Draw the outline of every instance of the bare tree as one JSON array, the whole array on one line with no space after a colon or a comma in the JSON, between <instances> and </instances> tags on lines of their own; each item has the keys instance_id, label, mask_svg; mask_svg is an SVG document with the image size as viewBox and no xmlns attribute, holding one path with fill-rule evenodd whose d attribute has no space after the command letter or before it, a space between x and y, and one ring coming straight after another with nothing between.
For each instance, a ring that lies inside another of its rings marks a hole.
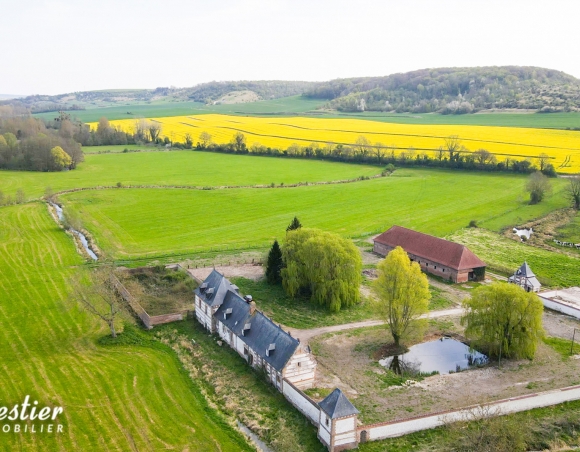
<instances>
[{"instance_id":1,"label":"bare tree","mask_svg":"<svg viewBox=\"0 0 580 452\"><path fill-rule=\"evenodd\" d=\"M159 137L162 128L161 123L153 120L147 123L147 129L149 133L150 139L153 143L155 143Z\"/></svg>"},{"instance_id":2,"label":"bare tree","mask_svg":"<svg viewBox=\"0 0 580 452\"><path fill-rule=\"evenodd\" d=\"M479 149L474 152L474 154L475 160L482 166L495 160L495 156L490 152L485 149Z\"/></svg>"},{"instance_id":3,"label":"bare tree","mask_svg":"<svg viewBox=\"0 0 580 452\"><path fill-rule=\"evenodd\" d=\"M385 157L386 153L386 149L383 143L379 142L376 142L374 146L374 154L377 158L378 163L380 166L382 162L382 158Z\"/></svg>"},{"instance_id":4,"label":"bare tree","mask_svg":"<svg viewBox=\"0 0 580 452\"><path fill-rule=\"evenodd\" d=\"M193 144L193 140L190 133L186 133L184 137L185 139L185 146L187 149L191 149Z\"/></svg>"},{"instance_id":5,"label":"bare tree","mask_svg":"<svg viewBox=\"0 0 580 452\"><path fill-rule=\"evenodd\" d=\"M365 136L361 135L356 139L356 140L354 148L355 148L356 152L363 156L363 157L366 156L371 148L371 143Z\"/></svg>"},{"instance_id":6,"label":"bare tree","mask_svg":"<svg viewBox=\"0 0 580 452\"><path fill-rule=\"evenodd\" d=\"M123 306L123 300L116 286L118 282L112 266L102 266L90 273L88 278L84 279L78 274L73 276L70 280L71 292L70 297L84 307L88 312L97 317L107 324L110 329L113 338L117 337L115 326L115 321L122 310Z\"/></svg>"},{"instance_id":7,"label":"bare tree","mask_svg":"<svg viewBox=\"0 0 580 452\"><path fill-rule=\"evenodd\" d=\"M544 170L550 159L550 156L544 153L542 153L538 155L537 159L540 171L544 171Z\"/></svg>"},{"instance_id":8,"label":"bare tree","mask_svg":"<svg viewBox=\"0 0 580 452\"><path fill-rule=\"evenodd\" d=\"M142 142L147 140L146 129L147 129L147 125L145 120L143 119L139 119L135 121L134 126L134 133L135 139L136 141L140 141Z\"/></svg>"},{"instance_id":9,"label":"bare tree","mask_svg":"<svg viewBox=\"0 0 580 452\"><path fill-rule=\"evenodd\" d=\"M211 144L212 140L212 135L210 134L206 131L202 131L199 136L199 138L200 146L204 149L205 149Z\"/></svg>"},{"instance_id":10,"label":"bare tree","mask_svg":"<svg viewBox=\"0 0 580 452\"><path fill-rule=\"evenodd\" d=\"M232 139L232 144L236 152L243 152L246 148L246 139L244 134L240 132L236 132L238 133L235 133Z\"/></svg>"},{"instance_id":11,"label":"bare tree","mask_svg":"<svg viewBox=\"0 0 580 452\"><path fill-rule=\"evenodd\" d=\"M569 178L569 185L567 189L568 194L571 199L576 210L580 210L580 176L574 176Z\"/></svg>"},{"instance_id":12,"label":"bare tree","mask_svg":"<svg viewBox=\"0 0 580 452\"><path fill-rule=\"evenodd\" d=\"M449 154L449 161L453 161L462 147L461 142L458 136L454 135L448 137L444 139L445 147Z\"/></svg>"}]
</instances>

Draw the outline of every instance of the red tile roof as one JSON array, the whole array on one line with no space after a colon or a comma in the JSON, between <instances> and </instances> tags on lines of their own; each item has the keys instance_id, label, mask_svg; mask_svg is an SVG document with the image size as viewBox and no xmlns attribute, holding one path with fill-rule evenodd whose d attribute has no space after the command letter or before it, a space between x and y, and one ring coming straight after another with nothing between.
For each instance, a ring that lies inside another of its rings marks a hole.
<instances>
[{"instance_id":1,"label":"red tile roof","mask_svg":"<svg viewBox=\"0 0 580 452\"><path fill-rule=\"evenodd\" d=\"M482 261L464 245L452 242L429 235L398 226L392 226L390 229L376 237L373 241L393 247L401 246L406 252L429 260L459 271L486 266L486 264Z\"/></svg>"}]
</instances>

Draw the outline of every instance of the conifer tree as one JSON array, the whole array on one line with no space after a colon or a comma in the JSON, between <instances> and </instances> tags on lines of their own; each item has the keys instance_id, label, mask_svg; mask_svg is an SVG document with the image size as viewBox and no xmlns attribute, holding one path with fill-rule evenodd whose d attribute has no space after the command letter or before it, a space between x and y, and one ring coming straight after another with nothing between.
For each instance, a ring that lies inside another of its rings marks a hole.
<instances>
[{"instance_id":1,"label":"conifer tree","mask_svg":"<svg viewBox=\"0 0 580 452\"><path fill-rule=\"evenodd\" d=\"M287 228L287 232L301 228L302 226L298 218L295 216L294 218Z\"/></svg>"},{"instance_id":2,"label":"conifer tree","mask_svg":"<svg viewBox=\"0 0 580 452\"><path fill-rule=\"evenodd\" d=\"M275 240L269 252L267 260L266 275L267 280L269 284L280 284L282 281L281 274L282 266L283 268L282 252L277 240Z\"/></svg>"}]
</instances>

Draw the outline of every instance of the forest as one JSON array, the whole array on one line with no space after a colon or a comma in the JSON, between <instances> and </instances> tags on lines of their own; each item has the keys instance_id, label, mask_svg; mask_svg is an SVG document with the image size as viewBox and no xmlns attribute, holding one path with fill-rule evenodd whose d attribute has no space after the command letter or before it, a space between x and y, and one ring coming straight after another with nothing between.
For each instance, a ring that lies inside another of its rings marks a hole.
<instances>
[{"instance_id":1,"label":"forest","mask_svg":"<svg viewBox=\"0 0 580 452\"><path fill-rule=\"evenodd\" d=\"M310 88L303 95L310 98L329 99L326 108L349 112L360 111L388 111L418 113L465 114L487 109L529 109L546 113L567 111L578 111L580 107L580 80L559 71L535 67L506 66L501 67L451 68L427 69L390 75L383 77L365 77L333 80Z\"/></svg>"},{"instance_id":2,"label":"forest","mask_svg":"<svg viewBox=\"0 0 580 452\"><path fill-rule=\"evenodd\" d=\"M63 121L58 128L49 128L42 120L30 117L24 117L0 118L0 169L7 169L42 171L57 171L74 169L84 159L80 143L74 139L78 126L67 120Z\"/></svg>"}]
</instances>

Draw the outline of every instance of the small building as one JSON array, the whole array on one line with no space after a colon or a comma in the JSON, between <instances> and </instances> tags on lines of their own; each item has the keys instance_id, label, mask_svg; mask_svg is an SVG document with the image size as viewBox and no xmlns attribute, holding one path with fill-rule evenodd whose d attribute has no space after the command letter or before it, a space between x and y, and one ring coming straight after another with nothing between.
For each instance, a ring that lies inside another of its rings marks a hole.
<instances>
[{"instance_id":1,"label":"small building","mask_svg":"<svg viewBox=\"0 0 580 452\"><path fill-rule=\"evenodd\" d=\"M393 249L398 246L402 247L407 253L410 259L419 263L423 271L436 275L457 283L484 280L486 264L473 253L466 246L429 235L398 226L392 226L391 228L374 239L374 252L382 256L386 256Z\"/></svg>"},{"instance_id":2,"label":"small building","mask_svg":"<svg viewBox=\"0 0 580 452\"><path fill-rule=\"evenodd\" d=\"M319 440L331 451L339 451L356 448L358 446L357 427L357 416L359 412L342 392L337 388L318 404L320 409L320 416L318 434Z\"/></svg>"},{"instance_id":3,"label":"small building","mask_svg":"<svg viewBox=\"0 0 580 452\"><path fill-rule=\"evenodd\" d=\"M521 267L516 270L513 275L508 278L508 282L514 284L518 285L528 292L539 292L541 288L541 284L536 277L529 266L526 261L521 265Z\"/></svg>"},{"instance_id":4,"label":"small building","mask_svg":"<svg viewBox=\"0 0 580 452\"><path fill-rule=\"evenodd\" d=\"M195 310L197 319L209 332L219 334L220 338L232 348L254 368L264 369L271 383L282 392L285 379L301 390L312 387L314 383L316 363L309 350L302 346L299 341L255 308L256 304L250 295L243 297L239 294L239 288L214 269L203 283L195 291Z\"/></svg>"}]
</instances>

